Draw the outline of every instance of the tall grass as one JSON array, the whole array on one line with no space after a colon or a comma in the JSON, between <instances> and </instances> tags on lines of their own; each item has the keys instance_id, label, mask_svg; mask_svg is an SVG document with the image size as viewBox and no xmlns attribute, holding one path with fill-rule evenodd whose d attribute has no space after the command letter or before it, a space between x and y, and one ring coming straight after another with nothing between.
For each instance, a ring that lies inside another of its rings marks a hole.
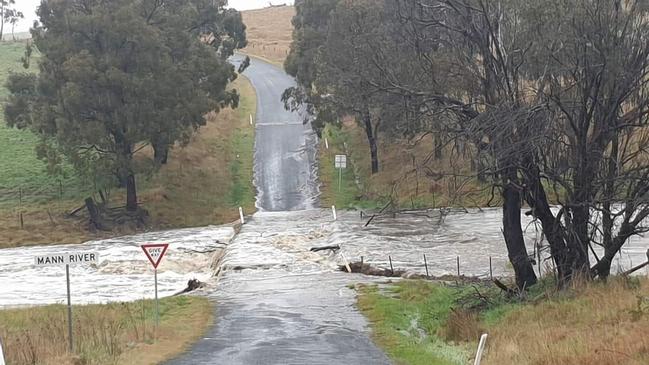
<instances>
[{"instance_id":1,"label":"tall grass","mask_svg":"<svg viewBox=\"0 0 649 365\"><path fill-rule=\"evenodd\" d=\"M371 321L375 340L397 362L404 365L421 364L463 364L468 362L482 333L489 333L488 348L482 364L501 365L631 365L649 364L649 282L646 278L616 279L605 283L581 282L568 290L558 291L549 278L544 280L523 297L509 298L492 286L478 285L456 287L421 281L404 281L387 288L361 287L358 306Z\"/></svg>"},{"instance_id":2,"label":"tall grass","mask_svg":"<svg viewBox=\"0 0 649 365\"><path fill-rule=\"evenodd\" d=\"M171 338L182 345L203 332L209 322L210 307L205 298L177 297L161 300L161 325L156 331L152 301L140 301L129 303L115 303L102 305L79 306L74 308L73 317L74 354L68 351L67 308L60 305L23 309L0 311L0 337L3 341L7 365L102 364L119 364L123 355L143 344L154 344L156 339ZM199 313L203 319L192 325L192 333L174 329L184 321L191 321L191 314Z\"/></svg>"}]
</instances>

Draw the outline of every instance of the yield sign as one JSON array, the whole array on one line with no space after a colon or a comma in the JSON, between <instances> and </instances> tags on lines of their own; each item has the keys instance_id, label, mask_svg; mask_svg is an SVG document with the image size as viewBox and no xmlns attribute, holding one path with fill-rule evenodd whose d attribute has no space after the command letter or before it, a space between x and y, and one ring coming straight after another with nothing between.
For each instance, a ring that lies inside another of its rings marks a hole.
<instances>
[{"instance_id":1,"label":"yield sign","mask_svg":"<svg viewBox=\"0 0 649 365\"><path fill-rule=\"evenodd\" d=\"M169 244L145 244L140 246L155 269L157 268L166 252L168 248Z\"/></svg>"}]
</instances>

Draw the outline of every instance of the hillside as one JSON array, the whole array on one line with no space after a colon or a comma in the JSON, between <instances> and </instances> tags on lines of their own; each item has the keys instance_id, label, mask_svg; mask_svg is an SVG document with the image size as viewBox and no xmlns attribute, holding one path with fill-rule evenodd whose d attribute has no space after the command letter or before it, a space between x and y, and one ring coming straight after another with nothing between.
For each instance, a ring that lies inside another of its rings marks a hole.
<instances>
[{"instance_id":1,"label":"hillside","mask_svg":"<svg viewBox=\"0 0 649 365\"><path fill-rule=\"evenodd\" d=\"M283 6L281 7L273 7L242 12L244 22L247 27L248 46L241 51L247 54L264 58L276 64L282 65L288 53L292 39L292 31L293 27L291 21L296 12L294 6Z\"/></svg>"},{"instance_id":2,"label":"hillside","mask_svg":"<svg viewBox=\"0 0 649 365\"><path fill-rule=\"evenodd\" d=\"M246 212L254 211L254 190L252 186L252 164L254 132L248 121L250 114L254 114L256 102L254 90L246 78L241 77L231 86L241 92L240 108L222 110L220 114L208 116L208 123L195 134L187 146L176 146L170 153L169 164L162 167L157 173L137 176L140 202L151 214L147 229L165 229L227 223L238 218L237 207L243 206ZM29 245L59 243L78 243L97 238L133 233L133 227L120 227L110 232L89 232L84 210L75 217L69 217L67 213L81 206L85 197L93 195L92 183L81 181L70 166L64 166L63 174L55 177L47 173L46 164L37 158L35 148L39 138L29 131L9 128L5 123L2 106L8 96L4 83L10 73L23 71L20 59L24 50L24 42L1 42L0 47L0 240L0 248ZM108 199L118 207L125 193L122 189L114 189ZM36 72L36 63L32 62L32 71ZM151 153L143 149L142 154Z\"/></svg>"}]
</instances>

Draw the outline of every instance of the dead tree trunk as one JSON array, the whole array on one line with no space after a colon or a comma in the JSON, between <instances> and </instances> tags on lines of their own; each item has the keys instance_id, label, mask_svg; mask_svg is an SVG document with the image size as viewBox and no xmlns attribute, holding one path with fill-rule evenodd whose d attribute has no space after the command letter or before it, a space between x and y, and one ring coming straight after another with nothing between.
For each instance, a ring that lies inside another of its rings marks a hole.
<instances>
[{"instance_id":1,"label":"dead tree trunk","mask_svg":"<svg viewBox=\"0 0 649 365\"><path fill-rule=\"evenodd\" d=\"M503 177L504 185L502 194L503 198L503 231L510 261L513 267L518 288L522 290L528 288L537 283L537 278L533 267L528 255L521 226L521 194L517 186L515 186L516 178L516 170L513 168L508 168Z\"/></svg>"},{"instance_id":2,"label":"dead tree trunk","mask_svg":"<svg viewBox=\"0 0 649 365\"><path fill-rule=\"evenodd\" d=\"M363 110L363 117L364 128L366 132L370 148L371 160L371 169L373 175L379 172L378 148L377 144L376 131L372 123L370 111L368 106L366 105Z\"/></svg>"},{"instance_id":3,"label":"dead tree trunk","mask_svg":"<svg viewBox=\"0 0 649 365\"><path fill-rule=\"evenodd\" d=\"M133 173L128 175L127 182L127 199L126 208L128 212L133 212L137 211L138 205L137 199L136 182L135 177Z\"/></svg>"},{"instance_id":4,"label":"dead tree trunk","mask_svg":"<svg viewBox=\"0 0 649 365\"><path fill-rule=\"evenodd\" d=\"M90 217L90 223L95 229L102 230L105 228L103 223L98 209L94 201L91 197L85 198L85 205Z\"/></svg>"}]
</instances>

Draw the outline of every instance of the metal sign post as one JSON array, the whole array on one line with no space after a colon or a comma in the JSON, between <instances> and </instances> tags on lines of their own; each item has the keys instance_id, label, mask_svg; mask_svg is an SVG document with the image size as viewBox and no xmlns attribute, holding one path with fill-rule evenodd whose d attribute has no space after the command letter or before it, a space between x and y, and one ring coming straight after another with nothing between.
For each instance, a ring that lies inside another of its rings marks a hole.
<instances>
[{"instance_id":1,"label":"metal sign post","mask_svg":"<svg viewBox=\"0 0 649 365\"><path fill-rule=\"evenodd\" d=\"M34 260L37 267L58 266L65 266L66 278L67 300L68 332L69 350L72 354L73 350L73 336L72 313L71 295L70 274L70 266L83 264L98 263L99 259L99 254L95 252L78 252L74 253L69 253L40 256L36 256Z\"/></svg>"},{"instance_id":2,"label":"metal sign post","mask_svg":"<svg viewBox=\"0 0 649 365\"><path fill-rule=\"evenodd\" d=\"M335 166L339 171L339 182L338 187L339 192L341 191L342 179L342 170L347 168L347 156L345 155L336 155L335 158Z\"/></svg>"},{"instance_id":3,"label":"metal sign post","mask_svg":"<svg viewBox=\"0 0 649 365\"><path fill-rule=\"evenodd\" d=\"M156 327L159 326L159 311L158 290L157 269L163 257L167 251L169 244L146 244L141 246L142 249L152 265L154 269L155 305L155 319Z\"/></svg>"}]
</instances>

